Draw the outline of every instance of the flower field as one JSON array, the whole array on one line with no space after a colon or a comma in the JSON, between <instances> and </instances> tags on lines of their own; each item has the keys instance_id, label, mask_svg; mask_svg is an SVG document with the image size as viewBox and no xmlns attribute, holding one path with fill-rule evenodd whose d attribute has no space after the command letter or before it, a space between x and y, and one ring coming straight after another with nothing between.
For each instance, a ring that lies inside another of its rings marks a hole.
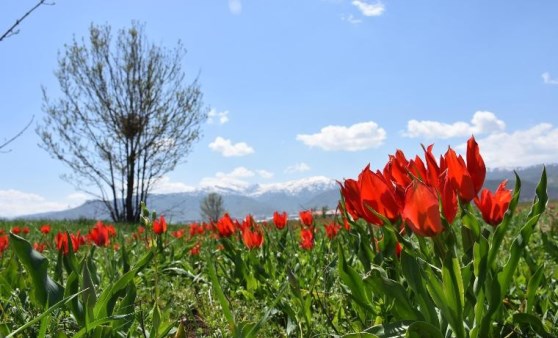
<instances>
[{"instance_id":1,"label":"flower field","mask_svg":"<svg viewBox=\"0 0 558 338\"><path fill-rule=\"evenodd\" d=\"M17 337L325 337L558 337L558 212L555 204L547 202L546 173L542 172L535 199L531 204L520 204L521 181L518 176L512 190L504 180L495 192L483 189L486 170L480 149L471 137L465 159L450 148L438 160L433 154L433 146L423 148L423 156L408 157L399 150L390 157L382 170L372 171L368 165L354 178L340 182L340 203L335 216L324 217L309 210L301 210L298 219L288 219L286 214L278 210L268 221L256 221L249 214L243 219L233 219L227 213L215 223L168 224L163 216L144 208L140 224L110 224L104 221L33 222L0 221L0 336Z\"/></svg>"}]
</instances>

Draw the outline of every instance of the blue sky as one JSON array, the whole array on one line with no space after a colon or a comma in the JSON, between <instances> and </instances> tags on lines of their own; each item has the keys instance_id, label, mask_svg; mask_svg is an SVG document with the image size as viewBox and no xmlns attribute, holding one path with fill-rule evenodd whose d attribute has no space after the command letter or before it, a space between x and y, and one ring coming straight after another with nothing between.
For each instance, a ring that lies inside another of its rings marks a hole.
<instances>
[{"instance_id":1,"label":"blue sky","mask_svg":"<svg viewBox=\"0 0 558 338\"><path fill-rule=\"evenodd\" d=\"M57 85L53 72L64 44L86 36L90 23L111 24L115 30L129 26L132 20L145 23L148 40L172 48L180 39L188 50L183 64L191 79L198 76L211 117L203 127L203 136L185 162L161 180L157 192L181 191L212 184L278 183L312 176L324 176L338 179L355 177L368 162L374 168L383 167L388 155L398 148L413 156L421 151L420 145L433 143L440 153L450 145L460 150L468 137L474 133L489 167L514 167L558 162L558 13L557 1L435 1L267 0L155 1L107 0L85 1L56 0L55 5L41 7L19 26L19 34L0 42L0 141L11 137L34 116L34 123L42 123L41 84L55 97ZM11 216L78 205L88 197L59 177L69 170L36 145L40 142L32 128L10 145L10 152L0 154L0 216ZM31 0L7 0L0 3L0 32L4 31L35 2Z\"/></svg>"}]
</instances>

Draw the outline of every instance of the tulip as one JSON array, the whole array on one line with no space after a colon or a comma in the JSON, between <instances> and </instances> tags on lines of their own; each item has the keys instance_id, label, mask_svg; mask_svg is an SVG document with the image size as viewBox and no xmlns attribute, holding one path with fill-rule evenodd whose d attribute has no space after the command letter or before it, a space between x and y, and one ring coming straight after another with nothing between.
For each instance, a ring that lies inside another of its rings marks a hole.
<instances>
[{"instance_id":1,"label":"tulip","mask_svg":"<svg viewBox=\"0 0 558 338\"><path fill-rule=\"evenodd\" d=\"M506 189L507 180L504 180L499 186L494 194L487 189L484 189L481 193L479 198L475 198L474 202L480 211L483 219L487 223L493 226L496 226L501 223L510 203L512 196L511 190Z\"/></svg>"},{"instance_id":2,"label":"tulip","mask_svg":"<svg viewBox=\"0 0 558 338\"><path fill-rule=\"evenodd\" d=\"M51 226L49 224L45 224L40 227L40 232L46 235L46 234L50 233L51 230Z\"/></svg>"},{"instance_id":3,"label":"tulip","mask_svg":"<svg viewBox=\"0 0 558 338\"><path fill-rule=\"evenodd\" d=\"M358 180L360 193L360 197L363 213L361 217L365 219L368 223L379 225L383 225L383 221L378 218L372 210L382 215L393 222L399 218L400 214L400 206L397 199L393 185L387 182L383 175L379 171L375 173L371 171L369 165L360 173Z\"/></svg>"},{"instance_id":4,"label":"tulip","mask_svg":"<svg viewBox=\"0 0 558 338\"><path fill-rule=\"evenodd\" d=\"M275 211L273 215L273 221L277 229L282 229L286 226L287 222L287 214L286 212L280 213L277 211Z\"/></svg>"},{"instance_id":5,"label":"tulip","mask_svg":"<svg viewBox=\"0 0 558 338\"><path fill-rule=\"evenodd\" d=\"M166 233L167 229L167 224L165 219L164 216L160 216L160 218L153 221L153 230L155 234L159 235L163 233Z\"/></svg>"},{"instance_id":6,"label":"tulip","mask_svg":"<svg viewBox=\"0 0 558 338\"><path fill-rule=\"evenodd\" d=\"M336 236L340 228L336 223L332 222L333 223L326 224L324 225L326 234L327 237L331 240Z\"/></svg>"},{"instance_id":7,"label":"tulip","mask_svg":"<svg viewBox=\"0 0 558 338\"><path fill-rule=\"evenodd\" d=\"M405 222L414 233L420 236L425 236L429 237L434 236L440 233L444 230L441 219L439 208L438 196L435 189L417 180L415 180L407 189L405 196L405 203L402 215Z\"/></svg>"},{"instance_id":8,"label":"tulip","mask_svg":"<svg viewBox=\"0 0 558 338\"><path fill-rule=\"evenodd\" d=\"M109 235L109 231L105 225L100 221L98 221L95 226L95 227L91 229L88 238L95 243L95 245L99 246L100 247L104 247L108 246L110 242Z\"/></svg>"},{"instance_id":9,"label":"tulip","mask_svg":"<svg viewBox=\"0 0 558 338\"><path fill-rule=\"evenodd\" d=\"M242 232L242 239L245 245L248 249L260 248L262 245L264 240L263 235L262 233L256 230L253 231L249 228L245 228Z\"/></svg>"},{"instance_id":10,"label":"tulip","mask_svg":"<svg viewBox=\"0 0 558 338\"><path fill-rule=\"evenodd\" d=\"M1 236L0 237L0 255L2 255L4 251L8 248L9 242L8 236L4 235L3 235Z\"/></svg>"},{"instance_id":11,"label":"tulip","mask_svg":"<svg viewBox=\"0 0 558 338\"><path fill-rule=\"evenodd\" d=\"M311 228L304 228L306 229L301 229L300 235L301 239L300 244L301 248L305 250L309 250L313 248L314 244L314 236L313 229Z\"/></svg>"},{"instance_id":12,"label":"tulip","mask_svg":"<svg viewBox=\"0 0 558 338\"><path fill-rule=\"evenodd\" d=\"M228 213L225 213L218 221L216 226L220 236L223 237L230 237L235 231L235 226L232 219L230 217Z\"/></svg>"},{"instance_id":13,"label":"tulip","mask_svg":"<svg viewBox=\"0 0 558 338\"><path fill-rule=\"evenodd\" d=\"M308 227L312 226L313 222L313 215L311 210L303 210L305 211L300 211L299 214L301 222L304 226Z\"/></svg>"}]
</instances>

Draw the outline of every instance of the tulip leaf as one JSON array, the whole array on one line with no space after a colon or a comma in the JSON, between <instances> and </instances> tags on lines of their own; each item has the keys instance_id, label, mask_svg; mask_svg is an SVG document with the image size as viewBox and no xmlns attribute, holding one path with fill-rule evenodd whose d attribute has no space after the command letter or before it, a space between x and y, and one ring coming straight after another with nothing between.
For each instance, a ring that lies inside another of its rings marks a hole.
<instances>
[{"instance_id":1,"label":"tulip leaf","mask_svg":"<svg viewBox=\"0 0 558 338\"><path fill-rule=\"evenodd\" d=\"M338 271L341 279L345 285L349 288L350 292L350 297L359 305L366 311L374 312L371 302L369 292L366 287L361 276L346 262L343 250L341 246L339 246L338 253L339 258L338 265Z\"/></svg>"},{"instance_id":2,"label":"tulip leaf","mask_svg":"<svg viewBox=\"0 0 558 338\"><path fill-rule=\"evenodd\" d=\"M530 279L528 283L527 292L527 300L525 309L526 313L531 313L533 309L535 300L536 292L544 278L544 265L541 265L536 271Z\"/></svg>"},{"instance_id":3,"label":"tulip leaf","mask_svg":"<svg viewBox=\"0 0 558 338\"><path fill-rule=\"evenodd\" d=\"M427 322L422 321L418 321L411 324L408 328L405 337L408 338L442 338L444 337L440 330L431 324Z\"/></svg>"},{"instance_id":4,"label":"tulip leaf","mask_svg":"<svg viewBox=\"0 0 558 338\"><path fill-rule=\"evenodd\" d=\"M214 291L221 306L224 315L228 322L231 329L233 330L236 326L235 320L232 312L230 309L229 302L224 293L222 289L219 281L217 275L215 267L214 262L208 260L208 269L209 275Z\"/></svg>"},{"instance_id":5,"label":"tulip leaf","mask_svg":"<svg viewBox=\"0 0 558 338\"><path fill-rule=\"evenodd\" d=\"M85 326L85 314L83 306L78 297L72 299L69 303L70 309L76 320L80 326ZM76 272L72 272L68 277L66 284L65 292L64 297L68 297L79 292L79 281L78 276ZM85 290L81 291L85 293Z\"/></svg>"},{"instance_id":6,"label":"tulip leaf","mask_svg":"<svg viewBox=\"0 0 558 338\"><path fill-rule=\"evenodd\" d=\"M547 331L542 322L541 319L534 315L525 313L515 313L513 316L513 322L516 324L526 324L530 326L536 334L536 335L541 337L548 338L555 337Z\"/></svg>"},{"instance_id":7,"label":"tulip leaf","mask_svg":"<svg viewBox=\"0 0 558 338\"><path fill-rule=\"evenodd\" d=\"M33 249L31 244L26 240L10 232L10 242L17 256L31 277L32 281L35 299L40 305L45 306L48 304L58 303L63 298L64 292L64 288L53 280L47 274L49 260L40 253Z\"/></svg>"}]
</instances>

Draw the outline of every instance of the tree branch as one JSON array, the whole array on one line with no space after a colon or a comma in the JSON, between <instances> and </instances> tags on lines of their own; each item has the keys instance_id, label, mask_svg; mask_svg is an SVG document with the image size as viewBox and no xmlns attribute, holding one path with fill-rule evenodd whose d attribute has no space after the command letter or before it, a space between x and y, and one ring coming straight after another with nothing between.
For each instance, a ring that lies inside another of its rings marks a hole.
<instances>
[{"instance_id":1,"label":"tree branch","mask_svg":"<svg viewBox=\"0 0 558 338\"><path fill-rule=\"evenodd\" d=\"M7 38L18 33L19 31L20 30L16 30L17 26L28 16L33 12L39 7L42 5L52 5L55 3L46 3L46 0L39 0L37 4L29 10L21 17L15 21L15 23L4 32L0 38L0 42L6 38Z\"/></svg>"}]
</instances>

